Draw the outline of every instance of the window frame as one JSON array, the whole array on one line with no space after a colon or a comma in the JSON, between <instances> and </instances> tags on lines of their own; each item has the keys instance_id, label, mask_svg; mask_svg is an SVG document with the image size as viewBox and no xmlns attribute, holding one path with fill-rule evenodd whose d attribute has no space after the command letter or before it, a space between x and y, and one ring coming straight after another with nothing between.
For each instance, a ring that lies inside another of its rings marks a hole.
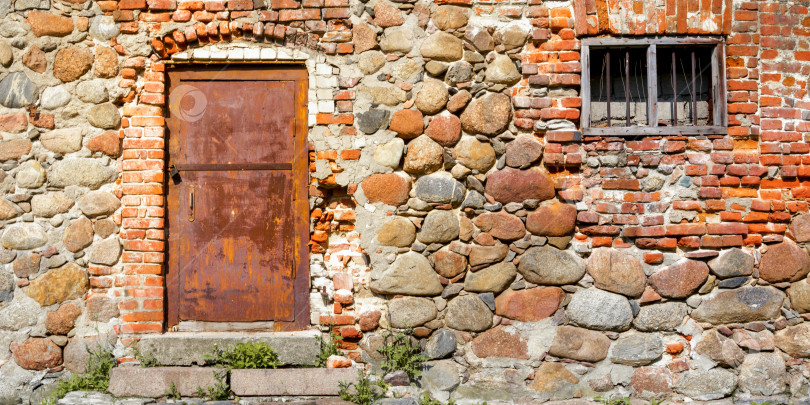
<instances>
[{"instance_id":1,"label":"window frame","mask_svg":"<svg viewBox=\"0 0 810 405\"><path fill-rule=\"evenodd\" d=\"M725 56L725 41L723 37L707 36L703 37L651 37L635 38L615 37L581 38L581 63L582 67L581 84L581 128L583 135L606 136L667 135L724 135L728 133L728 128ZM590 126L591 87L590 80L590 48L620 49L628 47L647 47L647 65L647 115L649 124L645 126L619 126L599 128ZM713 45L711 62L713 125L689 126L675 126L659 127L657 116L657 93L657 46L694 45ZM649 117L657 117L651 121Z\"/></svg>"}]
</instances>

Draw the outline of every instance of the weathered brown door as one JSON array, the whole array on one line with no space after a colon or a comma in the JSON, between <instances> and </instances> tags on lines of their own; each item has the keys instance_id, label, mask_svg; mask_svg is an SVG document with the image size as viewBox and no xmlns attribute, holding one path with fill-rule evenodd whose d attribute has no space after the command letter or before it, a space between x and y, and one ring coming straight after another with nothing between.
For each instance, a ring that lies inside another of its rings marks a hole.
<instances>
[{"instance_id":1,"label":"weathered brown door","mask_svg":"<svg viewBox=\"0 0 810 405\"><path fill-rule=\"evenodd\" d=\"M216 322L274 321L277 329L301 328L309 323L307 250L308 230L306 124L306 70L288 67L231 66L175 67L169 71L170 90L168 120L168 180L167 325L171 327L185 320Z\"/></svg>"}]
</instances>

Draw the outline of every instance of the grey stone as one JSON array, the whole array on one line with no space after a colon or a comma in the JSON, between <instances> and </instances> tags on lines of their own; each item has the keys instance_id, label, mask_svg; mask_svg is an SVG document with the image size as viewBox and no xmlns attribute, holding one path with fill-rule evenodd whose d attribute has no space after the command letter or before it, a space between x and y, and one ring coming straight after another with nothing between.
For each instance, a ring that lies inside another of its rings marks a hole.
<instances>
[{"instance_id":1,"label":"grey stone","mask_svg":"<svg viewBox=\"0 0 810 405\"><path fill-rule=\"evenodd\" d=\"M386 53L390 53L404 55L410 52L413 47L413 29L406 27L390 27L385 30L382 36L379 44L382 51Z\"/></svg>"},{"instance_id":2,"label":"grey stone","mask_svg":"<svg viewBox=\"0 0 810 405\"><path fill-rule=\"evenodd\" d=\"M383 127L388 125L389 113L387 110L377 109L369 109L368 111L356 114L357 118L357 127L363 132L367 134L371 134Z\"/></svg>"},{"instance_id":3,"label":"grey stone","mask_svg":"<svg viewBox=\"0 0 810 405\"><path fill-rule=\"evenodd\" d=\"M40 136L40 141L45 148L56 153L65 154L78 151L82 146L82 128L76 127L71 128L67 128L52 130Z\"/></svg>"},{"instance_id":4,"label":"grey stone","mask_svg":"<svg viewBox=\"0 0 810 405\"><path fill-rule=\"evenodd\" d=\"M90 262L110 266L111 266L117 263L121 252L121 246L119 240L116 238L111 238L97 243L92 246L90 254Z\"/></svg>"},{"instance_id":5,"label":"grey stone","mask_svg":"<svg viewBox=\"0 0 810 405\"><path fill-rule=\"evenodd\" d=\"M431 203L449 204L457 205L461 203L464 198L465 188L461 183L443 174L436 173L431 175L423 176L417 180L415 188L417 197L424 201Z\"/></svg>"},{"instance_id":6,"label":"grey stone","mask_svg":"<svg viewBox=\"0 0 810 405\"><path fill-rule=\"evenodd\" d=\"M385 65L386 61L386 57L381 51L371 50L362 53L356 57L358 66L364 75L371 75L375 73Z\"/></svg>"},{"instance_id":7,"label":"grey stone","mask_svg":"<svg viewBox=\"0 0 810 405\"><path fill-rule=\"evenodd\" d=\"M562 251L549 246L530 247L520 258L518 269L527 281L537 284L548 285L555 285L574 284L584 276L585 272L585 262L577 256L567 251Z\"/></svg>"},{"instance_id":8,"label":"grey stone","mask_svg":"<svg viewBox=\"0 0 810 405\"><path fill-rule=\"evenodd\" d=\"M696 352L704 355L724 367L736 368L742 363L745 357L745 353L733 340L726 337L714 330L705 333L701 339L697 343L694 348Z\"/></svg>"},{"instance_id":9,"label":"grey stone","mask_svg":"<svg viewBox=\"0 0 810 405\"><path fill-rule=\"evenodd\" d=\"M426 39L423 42L420 48L420 52L423 57L440 61L450 62L460 60L463 56L463 48L461 40L457 38L453 35L442 31L437 31Z\"/></svg>"},{"instance_id":10,"label":"grey stone","mask_svg":"<svg viewBox=\"0 0 810 405\"><path fill-rule=\"evenodd\" d=\"M486 201L485 197L480 193L476 191L472 190L467 193L467 195L461 205L461 209L467 208L482 209Z\"/></svg>"},{"instance_id":11,"label":"grey stone","mask_svg":"<svg viewBox=\"0 0 810 405\"><path fill-rule=\"evenodd\" d=\"M464 281L464 289L471 292L484 292L499 293L506 289L514 280L517 274L516 266L509 262L502 262L474 272L468 272Z\"/></svg>"},{"instance_id":12,"label":"grey stone","mask_svg":"<svg viewBox=\"0 0 810 405\"><path fill-rule=\"evenodd\" d=\"M16 181L18 187L22 188L35 189L40 187L44 184L46 177L46 171L38 161L30 160L23 163L20 167L15 177Z\"/></svg>"},{"instance_id":13,"label":"grey stone","mask_svg":"<svg viewBox=\"0 0 810 405\"><path fill-rule=\"evenodd\" d=\"M174 332L170 334L158 335L144 335L139 342L139 350L146 356L154 356L163 365L181 366L200 365L205 364L205 356L213 352L215 344L222 349L239 343L250 342L264 342L268 344L277 352L280 362L284 365L294 365L309 366L314 364L320 351L320 333L316 331L302 331L298 332L274 333L270 332L240 333L212 332Z\"/></svg>"},{"instance_id":14,"label":"grey stone","mask_svg":"<svg viewBox=\"0 0 810 405\"><path fill-rule=\"evenodd\" d=\"M721 279L743 276L749 276L753 273L754 260L753 256L737 248L723 251L719 256L709 261L708 265L712 273Z\"/></svg>"},{"instance_id":15,"label":"grey stone","mask_svg":"<svg viewBox=\"0 0 810 405\"><path fill-rule=\"evenodd\" d=\"M415 252L408 252L397 257L393 264L383 270L378 267L371 271L370 289L374 292L382 294L397 294L421 296L430 296L439 295L443 289L438 277L425 256Z\"/></svg>"},{"instance_id":16,"label":"grey stone","mask_svg":"<svg viewBox=\"0 0 810 405\"><path fill-rule=\"evenodd\" d=\"M426 244L435 243L446 243L458 238L460 229L457 214L451 211L441 210L434 210L429 212L423 223L421 229L417 235L417 239L421 242Z\"/></svg>"},{"instance_id":17,"label":"grey stone","mask_svg":"<svg viewBox=\"0 0 810 405\"><path fill-rule=\"evenodd\" d=\"M82 158L59 160L51 167L48 176L50 180L50 185L56 187L66 187L72 185L76 185L96 189L103 185L114 181L116 177L116 170L110 167L104 165L96 159Z\"/></svg>"},{"instance_id":18,"label":"grey stone","mask_svg":"<svg viewBox=\"0 0 810 405\"><path fill-rule=\"evenodd\" d=\"M9 302L13 299L14 295L14 289L16 285L14 276L12 273L4 272L0 272L0 304L4 303Z\"/></svg>"},{"instance_id":19,"label":"grey stone","mask_svg":"<svg viewBox=\"0 0 810 405\"><path fill-rule=\"evenodd\" d=\"M456 363L452 360L440 360L436 361L429 361L424 364L424 369L419 378L421 385L431 391L451 391L459 385L460 379Z\"/></svg>"},{"instance_id":20,"label":"grey stone","mask_svg":"<svg viewBox=\"0 0 810 405\"><path fill-rule=\"evenodd\" d=\"M784 293L773 287L767 286L761 286L753 287L748 286L733 290L721 290L704 297L700 305L690 314L697 322L709 322L715 324L742 323L763 320L771 320L779 316L781 307L785 297Z\"/></svg>"},{"instance_id":21,"label":"grey stone","mask_svg":"<svg viewBox=\"0 0 810 405\"><path fill-rule=\"evenodd\" d=\"M34 103L37 98L37 89L35 84L22 72L15 72L9 74L0 81L0 104L8 108L21 108Z\"/></svg>"},{"instance_id":22,"label":"grey stone","mask_svg":"<svg viewBox=\"0 0 810 405\"><path fill-rule=\"evenodd\" d=\"M705 401L719 399L729 395L735 390L737 383L737 378L732 372L721 369L716 368L708 370L690 370L683 373L676 382L675 391L696 400Z\"/></svg>"},{"instance_id":23,"label":"grey stone","mask_svg":"<svg viewBox=\"0 0 810 405\"><path fill-rule=\"evenodd\" d=\"M109 335L104 335L84 337L78 337L70 339L68 344L63 348L63 359L65 367L69 370L75 373L84 373L88 358L90 354L87 350L97 350L101 348L112 350L117 340L117 336L113 334Z\"/></svg>"},{"instance_id":24,"label":"grey stone","mask_svg":"<svg viewBox=\"0 0 810 405\"><path fill-rule=\"evenodd\" d=\"M96 127L106 129L115 129L120 125L121 117L118 109L112 103L104 103L106 104L94 105L87 110L87 119L90 124Z\"/></svg>"},{"instance_id":25,"label":"grey stone","mask_svg":"<svg viewBox=\"0 0 810 405\"><path fill-rule=\"evenodd\" d=\"M465 33L465 37L473 46L477 51L486 53L494 49L495 44L494 39L489 33L486 27L470 24Z\"/></svg>"},{"instance_id":26,"label":"grey stone","mask_svg":"<svg viewBox=\"0 0 810 405\"><path fill-rule=\"evenodd\" d=\"M9 249L28 250L42 246L47 243L47 236L43 228L39 225L35 223L18 223L10 226L6 229L0 241L5 248Z\"/></svg>"},{"instance_id":27,"label":"grey stone","mask_svg":"<svg viewBox=\"0 0 810 405\"><path fill-rule=\"evenodd\" d=\"M553 356L595 363L601 361L607 357L611 342L603 333L592 331L586 329L570 326L562 326L557 329L552 342L547 353Z\"/></svg>"},{"instance_id":28,"label":"grey stone","mask_svg":"<svg viewBox=\"0 0 810 405\"><path fill-rule=\"evenodd\" d=\"M486 81L494 83L511 85L517 83L522 77L514 63L507 55L497 55L487 67L486 72Z\"/></svg>"},{"instance_id":29,"label":"grey stone","mask_svg":"<svg viewBox=\"0 0 810 405\"><path fill-rule=\"evenodd\" d=\"M681 302L666 302L655 304L641 306L639 311L633 322L633 326L640 331L670 331L681 325L687 314L687 305Z\"/></svg>"},{"instance_id":30,"label":"grey stone","mask_svg":"<svg viewBox=\"0 0 810 405\"><path fill-rule=\"evenodd\" d=\"M384 144L377 145L374 151L374 159L378 164L395 169L399 166L402 156L405 144L403 138L396 137Z\"/></svg>"},{"instance_id":31,"label":"grey stone","mask_svg":"<svg viewBox=\"0 0 810 405\"><path fill-rule=\"evenodd\" d=\"M117 197L111 193L104 191L96 190L98 191L91 191L78 199L78 207L87 217L95 217L109 215L115 212L120 207L121 203Z\"/></svg>"},{"instance_id":32,"label":"grey stone","mask_svg":"<svg viewBox=\"0 0 810 405\"><path fill-rule=\"evenodd\" d=\"M444 82L433 79L424 79L421 89L417 93L415 100L416 107L424 114L431 115L438 113L445 107L449 98L449 93Z\"/></svg>"},{"instance_id":33,"label":"grey stone","mask_svg":"<svg viewBox=\"0 0 810 405\"><path fill-rule=\"evenodd\" d=\"M393 328L404 329L412 328L426 324L437 317L438 311L432 299L415 297L404 297L391 300L388 304L388 309L390 324Z\"/></svg>"},{"instance_id":34,"label":"grey stone","mask_svg":"<svg viewBox=\"0 0 810 405\"><path fill-rule=\"evenodd\" d=\"M427 356L431 359L439 359L444 358L452 354L456 349L456 339L454 334L450 330L444 329L439 329L429 338L425 346L424 353Z\"/></svg>"},{"instance_id":35,"label":"grey stone","mask_svg":"<svg viewBox=\"0 0 810 405\"><path fill-rule=\"evenodd\" d=\"M235 395L242 396L337 396L340 382L357 382L358 369L352 368L320 369L316 368L302 369L257 369L253 370L245 369L231 371L230 383L231 389Z\"/></svg>"},{"instance_id":36,"label":"grey stone","mask_svg":"<svg viewBox=\"0 0 810 405\"><path fill-rule=\"evenodd\" d=\"M93 79L95 80L81 81L76 87L76 93L80 100L87 103L98 104L108 100L108 94L103 80L99 79Z\"/></svg>"},{"instance_id":37,"label":"grey stone","mask_svg":"<svg viewBox=\"0 0 810 405\"><path fill-rule=\"evenodd\" d=\"M71 96L63 84L58 86L48 87L43 90L41 97L41 106L45 109L54 109L66 105L70 100Z\"/></svg>"},{"instance_id":38,"label":"grey stone","mask_svg":"<svg viewBox=\"0 0 810 405\"><path fill-rule=\"evenodd\" d=\"M34 195L31 201L32 212L33 212L35 216L49 218L55 215L67 212L74 205L74 201L62 192L50 192L52 193Z\"/></svg>"},{"instance_id":39,"label":"grey stone","mask_svg":"<svg viewBox=\"0 0 810 405\"><path fill-rule=\"evenodd\" d=\"M493 318L492 312L486 304L475 294L469 294L461 296L455 298L448 303L447 311L445 315L445 324L450 328L463 331L472 332L481 332L491 327Z\"/></svg>"},{"instance_id":40,"label":"grey stone","mask_svg":"<svg viewBox=\"0 0 810 405\"><path fill-rule=\"evenodd\" d=\"M212 386L217 383L216 372L223 373L225 369L196 367L152 367L148 368L134 367L114 367L110 373L109 392L117 397L125 397L132 396L157 398L164 396L173 386L181 396L196 396L197 387L204 387Z\"/></svg>"},{"instance_id":41,"label":"grey stone","mask_svg":"<svg viewBox=\"0 0 810 405\"><path fill-rule=\"evenodd\" d=\"M737 277L726 279L720 280L716 285L720 288L724 288L729 289L736 288L741 286L751 279L750 277L745 276L741 277Z\"/></svg>"},{"instance_id":42,"label":"grey stone","mask_svg":"<svg viewBox=\"0 0 810 405\"><path fill-rule=\"evenodd\" d=\"M567 307L567 315L574 324L591 329L614 331L628 330L633 319L632 309L628 301L624 296L597 289L593 288L576 291Z\"/></svg>"},{"instance_id":43,"label":"grey stone","mask_svg":"<svg viewBox=\"0 0 810 405\"><path fill-rule=\"evenodd\" d=\"M120 32L120 28L111 15L100 15L102 16L97 16L92 19L90 24L89 31L90 35L96 39L103 41L108 41L117 36Z\"/></svg>"},{"instance_id":44,"label":"grey stone","mask_svg":"<svg viewBox=\"0 0 810 405\"><path fill-rule=\"evenodd\" d=\"M658 334L646 333L632 333L632 334L621 336L613 347L611 353L611 361L614 363L627 365L637 367L651 364L663 355L663 346L661 338Z\"/></svg>"},{"instance_id":45,"label":"grey stone","mask_svg":"<svg viewBox=\"0 0 810 405\"><path fill-rule=\"evenodd\" d=\"M458 61L451 64L445 76L445 81L449 84L453 86L457 85L459 83L463 83L472 81L474 75L473 66L469 63L465 61Z\"/></svg>"}]
</instances>

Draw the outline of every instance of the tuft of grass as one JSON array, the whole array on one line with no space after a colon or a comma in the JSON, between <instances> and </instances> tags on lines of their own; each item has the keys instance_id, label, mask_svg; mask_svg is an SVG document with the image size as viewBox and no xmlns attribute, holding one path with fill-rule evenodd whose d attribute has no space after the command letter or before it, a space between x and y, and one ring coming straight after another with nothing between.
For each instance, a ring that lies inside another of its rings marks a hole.
<instances>
[{"instance_id":1,"label":"tuft of grass","mask_svg":"<svg viewBox=\"0 0 810 405\"><path fill-rule=\"evenodd\" d=\"M358 405L371 405L376 401L385 397L388 386L381 378L373 382L362 370L358 370L358 379L356 383L349 383L342 381L339 382L339 395L342 400L351 402Z\"/></svg>"},{"instance_id":2,"label":"tuft of grass","mask_svg":"<svg viewBox=\"0 0 810 405\"><path fill-rule=\"evenodd\" d=\"M382 363L381 367L386 373L399 370L404 371L412 381L420 375L424 364L429 358L421 353L422 349L411 341L409 334L399 333L395 334L389 331L385 338L384 343L381 347L377 349L385 358Z\"/></svg>"},{"instance_id":3,"label":"tuft of grass","mask_svg":"<svg viewBox=\"0 0 810 405\"><path fill-rule=\"evenodd\" d=\"M340 342L343 338L335 333L334 330L330 330L329 336L328 340L320 338L320 352L316 361L315 367L326 367L327 359L332 355L340 355L339 346L340 348Z\"/></svg>"},{"instance_id":4,"label":"tuft of grass","mask_svg":"<svg viewBox=\"0 0 810 405\"><path fill-rule=\"evenodd\" d=\"M215 384L204 389L201 387L197 386L197 393L200 398L208 398L209 400L216 401L226 400L230 398L230 389L228 380L229 370L223 370L219 372L213 371L214 375L217 381Z\"/></svg>"},{"instance_id":5,"label":"tuft of grass","mask_svg":"<svg viewBox=\"0 0 810 405\"><path fill-rule=\"evenodd\" d=\"M169 399L177 400L181 398L181 395L180 395L174 382L171 382L170 388L164 393L167 397Z\"/></svg>"},{"instance_id":6,"label":"tuft of grass","mask_svg":"<svg viewBox=\"0 0 810 405\"><path fill-rule=\"evenodd\" d=\"M429 393L425 392L419 397L419 405L457 405L454 399L450 398L446 404L438 400L434 400ZM486 405L486 401L484 404Z\"/></svg>"},{"instance_id":7,"label":"tuft of grass","mask_svg":"<svg viewBox=\"0 0 810 405\"><path fill-rule=\"evenodd\" d=\"M94 349L87 348L89 355L84 374L71 374L68 379L59 382L56 389L49 397L42 400L39 405L50 405L54 404L68 393L74 391L100 391L105 392L109 389L110 370L116 366L115 358L112 352L112 348L99 345Z\"/></svg>"},{"instance_id":8,"label":"tuft of grass","mask_svg":"<svg viewBox=\"0 0 810 405\"><path fill-rule=\"evenodd\" d=\"M228 369L254 369L277 368L280 364L277 353L272 349L270 345L264 342L249 342L245 343L240 343L222 350L216 345L212 354L205 356L206 363L225 366Z\"/></svg>"}]
</instances>

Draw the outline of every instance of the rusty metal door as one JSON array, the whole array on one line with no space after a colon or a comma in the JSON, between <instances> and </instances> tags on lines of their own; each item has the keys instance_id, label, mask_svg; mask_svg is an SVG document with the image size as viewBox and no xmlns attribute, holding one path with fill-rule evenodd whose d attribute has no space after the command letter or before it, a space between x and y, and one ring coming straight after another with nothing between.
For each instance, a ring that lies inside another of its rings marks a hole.
<instances>
[{"instance_id":1,"label":"rusty metal door","mask_svg":"<svg viewBox=\"0 0 810 405\"><path fill-rule=\"evenodd\" d=\"M230 66L201 68L177 67L169 71L170 88L169 107L167 230L168 234L167 270L167 327L185 320L216 322L274 321L277 329L303 328L309 321L307 247L308 226L306 128L306 69L287 67Z\"/></svg>"}]
</instances>

